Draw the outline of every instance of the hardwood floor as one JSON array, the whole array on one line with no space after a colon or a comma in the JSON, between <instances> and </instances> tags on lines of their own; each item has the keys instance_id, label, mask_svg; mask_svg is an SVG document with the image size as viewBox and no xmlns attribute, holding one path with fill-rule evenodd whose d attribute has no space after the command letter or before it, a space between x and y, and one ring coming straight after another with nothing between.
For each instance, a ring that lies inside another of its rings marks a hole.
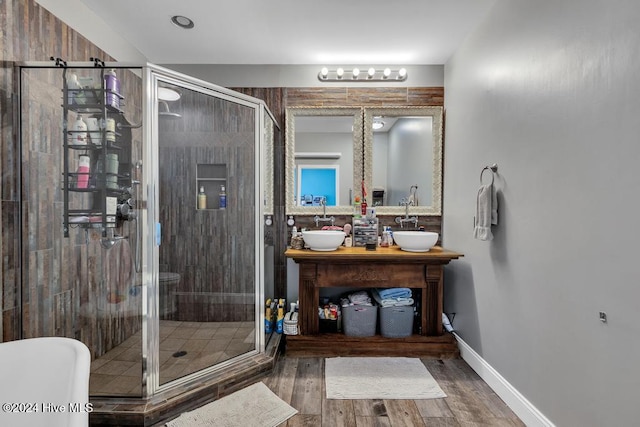
<instances>
[{"instance_id":1,"label":"hardwood floor","mask_svg":"<svg viewBox=\"0 0 640 427\"><path fill-rule=\"evenodd\" d=\"M473 370L461 359L421 359L448 397L440 399L412 400L337 400L325 398L324 381L324 358L314 357L306 357L302 358L281 356L273 373L262 381L281 398L300 412L279 427L318 426L337 427L430 426L525 426L522 422Z\"/></svg>"}]
</instances>

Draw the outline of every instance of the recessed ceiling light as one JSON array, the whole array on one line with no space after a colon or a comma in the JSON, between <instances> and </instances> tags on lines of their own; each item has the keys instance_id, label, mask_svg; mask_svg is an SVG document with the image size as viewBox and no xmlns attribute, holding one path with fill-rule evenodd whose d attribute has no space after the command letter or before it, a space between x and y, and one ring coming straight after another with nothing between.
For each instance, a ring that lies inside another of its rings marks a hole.
<instances>
[{"instance_id":1,"label":"recessed ceiling light","mask_svg":"<svg viewBox=\"0 0 640 427\"><path fill-rule=\"evenodd\" d=\"M180 99L181 98L181 94L177 91L175 89L163 87L158 87L158 97L160 100L169 101L176 101Z\"/></svg>"},{"instance_id":2,"label":"recessed ceiling light","mask_svg":"<svg viewBox=\"0 0 640 427\"><path fill-rule=\"evenodd\" d=\"M375 120L372 124L373 131L374 130L378 130L383 128L385 124L384 123L383 121L379 120Z\"/></svg>"},{"instance_id":3,"label":"recessed ceiling light","mask_svg":"<svg viewBox=\"0 0 640 427\"><path fill-rule=\"evenodd\" d=\"M184 29L190 29L194 27L194 22L189 18L184 16L176 15L171 17L171 22L179 27L183 28Z\"/></svg>"}]
</instances>

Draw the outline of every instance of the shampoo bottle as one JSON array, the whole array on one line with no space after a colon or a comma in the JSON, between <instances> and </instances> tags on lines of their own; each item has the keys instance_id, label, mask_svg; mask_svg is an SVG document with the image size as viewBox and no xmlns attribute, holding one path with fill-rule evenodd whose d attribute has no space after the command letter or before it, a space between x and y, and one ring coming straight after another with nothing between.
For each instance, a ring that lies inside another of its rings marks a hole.
<instances>
[{"instance_id":1,"label":"shampoo bottle","mask_svg":"<svg viewBox=\"0 0 640 427\"><path fill-rule=\"evenodd\" d=\"M227 203L225 187L226 186L222 185L221 188L219 195L219 208L222 209L226 209L226 205Z\"/></svg>"},{"instance_id":2,"label":"shampoo bottle","mask_svg":"<svg viewBox=\"0 0 640 427\"><path fill-rule=\"evenodd\" d=\"M80 189L84 189L88 188L89 175L90 169L90 157L87 155L79 155L79 165L77 169L76 182L76 188Z\"/></svg>"},{"instance_id":3,"label":"shampoo bottle","mask_svg":"<svg viewBox=\"0 0 640 427\"><path fill-rule=\"evenodd\" d=\"M69 145L86 145L87 133L87 126L81 116L78 116L77 120L73 123L70 134L69 141Z\"/></svg>"},{"instance_id":4,"label":"shampoo bottle","mask_svg":"<svg viewBox=\"0 0 640 427\"><path fill-rule=\"evenodd\" d=\"M111 69L104 73L105 101L106 105L118 109L120 108L120 82L116 74L115 69Z\"/></svg>"},{"instance_id":5,"label":"shampoo bottle","mask_svg":"<svg viewBox=\"0 0 640 427\"><path fill-rule=\"evenodd\" d=\"M205 187L201 186L197 198L198 209L206 209L207 205L207 197L205 193L204 188Z\"/></svg>"}]
</instances>

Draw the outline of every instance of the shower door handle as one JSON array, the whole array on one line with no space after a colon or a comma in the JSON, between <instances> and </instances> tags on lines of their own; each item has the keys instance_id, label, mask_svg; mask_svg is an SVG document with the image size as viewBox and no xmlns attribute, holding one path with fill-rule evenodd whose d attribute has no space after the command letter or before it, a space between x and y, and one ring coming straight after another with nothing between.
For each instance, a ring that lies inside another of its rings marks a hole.
<instances>
[{"instance_id":1,"label":"shower door handle","mask_svg":"<svg viewBox=\"0 0 640 427\"><path fill-rule=\"evenodd\" d=\"M162 235L161 224L162 223L158 222L156 224L156 245L159 246L161 245Z\"/></svg>"}]
</instances>

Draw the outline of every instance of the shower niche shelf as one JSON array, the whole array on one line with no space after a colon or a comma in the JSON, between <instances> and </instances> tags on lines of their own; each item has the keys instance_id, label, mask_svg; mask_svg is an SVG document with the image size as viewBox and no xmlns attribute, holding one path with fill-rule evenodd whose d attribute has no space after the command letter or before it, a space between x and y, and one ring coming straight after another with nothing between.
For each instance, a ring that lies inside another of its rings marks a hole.
<instances>
[{"instance_id":1,"label":"shower niche shelf","mask_svg":"<svg viewBox=\"0 0 640 427\"><path fill-rule=\"evenodd\" d=\"M202 187L206 196L206 208L198 210L220 210L220 193L223 185L226 191L228 191L227 182L227 164L196 164L196 184L195 193L198 195ZM196 207L198 207L197 202L196 203Z\"/></svg>"},{"instance_id":2,"label":"shower niche shelf","mask_svg":"<svg viewBox=\"0 0 640 427\"><path fill-rule=\"evenodd\" d=\"M108 228L117 227L121 221L130 219L129 215L122 212L130 210L132 201L131 188L131 126L126 119L122 108L125 98L118 92L107 87L104 67L64 69L62 75L63 141L63 157L62 186L64 201L63 230L64 237L69 237L70 228L76 227L100 229L105 237Z\"/></svg>"}]
</instances>

